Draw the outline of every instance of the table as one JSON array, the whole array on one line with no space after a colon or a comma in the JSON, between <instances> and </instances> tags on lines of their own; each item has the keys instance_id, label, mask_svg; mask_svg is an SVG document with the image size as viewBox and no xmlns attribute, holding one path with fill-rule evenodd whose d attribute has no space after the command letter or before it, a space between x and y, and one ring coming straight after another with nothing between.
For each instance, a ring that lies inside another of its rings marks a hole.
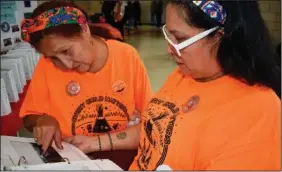
<instances>
[{"instance_id":1,"label":"table","mask_svg":"<svg viewBox=\"0 0 282 172\"><path fill-rule=\"evenodd\" d=\"M19 116L20 109L22 105L26 95L28 87L30 83L30 80L28 80L27 83L24 88L23 93L19 94L19 101L15 103L11 103L11 107L12 111L9 115L3 116L0 117L0 124L1 122L0 129L0 135L15 136L17 136L17 132L18 132L22 125L22 120Z\"/></svg>"},{"instance_id":2,"label":"table","mask_svg":"<svg viewBox=\"0 0 282 172\"><path fill-rule=\"evenodd\" d=\"M137 150L119 150L115 151L112 151L96 152L88 154L88 155L90 158L91 159L108 159L112 161L116 164L121 168L126 171L128 170L130 166L134 159L134 158L137 154Z\"/></svg>"}]
</instances>

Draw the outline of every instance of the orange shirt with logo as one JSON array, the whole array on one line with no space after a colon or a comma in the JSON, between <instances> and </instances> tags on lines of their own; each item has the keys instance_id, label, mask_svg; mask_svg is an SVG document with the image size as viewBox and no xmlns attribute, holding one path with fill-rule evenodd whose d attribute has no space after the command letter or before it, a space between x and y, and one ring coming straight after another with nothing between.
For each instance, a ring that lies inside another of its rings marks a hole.
<instances>
[{"instance_id":1,"label":"orange shirt with logo","mask_svg":"<svg viewBox=\"0 0 282 172\"><path fill-rule=\"evenodd\" d=\"M108 40L104 42L108 45L109 54L108 59L104 67L98 73L87 73L81 74L74 72L66 72L56 68L50 59L42 57L39 62L36 68L25 99L20 112L20 117L32 114L38 115L47 114L54 116L59 121L63 136L80 135L93 135L96 133L108 132L126 128L134 109L141 111L145 108L152 95L152 89L144 66L136 50L129 45L113 40ZM80 89L78 95L70 95L67 89L67 87L71 81L79 85Z\"/></svg>"},{"instance_id":2,"label":"orange shirt with logo","mask_svg":"<svg viewBox=\"0 0 282 172\"><path fill-rule=\"evenodd\" d=\"M154 170L162 164L167 165L174 170L277 170L281 169L281 159L280 155L281 137L280 131L281 123L281 109L280 100L272 90L267 88L256 86L251 87L230 76L224 76L213 81L202 83L197 82L190 77L182 75L178 68L168 79L161 89L154 96L142 116L140 143L138 153L129 170ZM191 109L187 111L187 107L192 107ZM194 97L198 99L191 99Z\"/></svg>"}]
</instances>

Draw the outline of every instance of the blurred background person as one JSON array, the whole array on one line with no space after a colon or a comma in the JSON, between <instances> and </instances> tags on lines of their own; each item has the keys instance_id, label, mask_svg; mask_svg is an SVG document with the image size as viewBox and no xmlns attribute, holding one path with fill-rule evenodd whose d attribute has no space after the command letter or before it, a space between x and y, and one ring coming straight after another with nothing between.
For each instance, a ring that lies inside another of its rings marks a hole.
<instances>
[{"instance_id":1,"label":"blurred background person","mask_svg":"<svg viewBox=\"0 0 282 172\"><path fill-rule=\"evenodd\" d=\"M135 22L135 10L137 9L135 9L132 1L127 1L127 5L125 7L123 19L123 21L125 24L125 29L127 32L129 36L130 34L130 30L131 32L134 28Z\"/></svg>"},{"instance_id":2,"label":"blurred background person","mask_svg":"<svg viewBox=\"0 0 282 172\"><path fill-rule=\"evenodd\" d=\"M133 5L134 11L133 9L134 15L134 21L135 19L134 24L135 29L136 27L137 29L138 25L142 25L141 18L142 13L141 6L139 0L134 0Z\"/></svg>"},{"instance_id":3,"label":"blurred background person","mask_svg":"<svg viewBox=\"0 0 282 172\"><path fill-rule=\"evenodd\" d=\"M154 0L156 1L155 4L156 2L155 7L156 22L156 25L158 28L161 27L162 23L163 7L163 0Z\"/></svg>"}]
</instances>

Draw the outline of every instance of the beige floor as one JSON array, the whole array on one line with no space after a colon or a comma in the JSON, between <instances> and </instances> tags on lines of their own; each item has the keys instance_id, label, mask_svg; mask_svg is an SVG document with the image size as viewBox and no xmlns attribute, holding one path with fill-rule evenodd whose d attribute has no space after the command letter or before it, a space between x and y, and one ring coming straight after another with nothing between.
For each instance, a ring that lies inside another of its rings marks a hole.
<instances>
[{"instance_id":1,"label":"beige floor","mask_svg":"<svg viewBox=\"0 0 282 172\"><path fill-rule=\"evenodd\" d=\"M131 44L132 45L136 48L144 62L154 91L157 91L162 85L165 81L168 75L175 69L176 65L169 55L167 53L167 43L163 36L161 30L156 29L149 26L144 26L143 25L141 34L128 36L125 37L127 43Z\"/></svg>"},{"instance_id":2,"label":"beige floor","mask_svg":"<svg viewBox=\"0 0 282 172\"><path fill-rule=\"evenodd\" d=\"M125 37L127 43L128 43L135 47L139 53L140 56L143 60L149 76L152 86L153 90L156 91L160 88L165 81L167 77L172 71L176 66L176 65L167 53L166 54L167 43L162 34L160 30L153 28L149 26L144 26L139 30L141 30L140 34L134 34ZM31 134L23 128L21 128L19 134L20 136L25 137L31 137Z\"/></svg>"}]
</instances>

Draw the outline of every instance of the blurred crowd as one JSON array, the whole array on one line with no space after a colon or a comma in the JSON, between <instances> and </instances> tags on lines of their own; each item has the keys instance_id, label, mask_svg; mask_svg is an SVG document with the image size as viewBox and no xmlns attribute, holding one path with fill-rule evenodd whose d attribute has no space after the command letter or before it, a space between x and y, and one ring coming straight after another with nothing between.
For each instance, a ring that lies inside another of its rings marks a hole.
<instances>
[{"instance_id":1,"label":"blurred crowd","mask_svg":"<svg viewBox=\"0 0 282 172\"><path fill-rule=\"evenodd\" d=\"M141 6L139 0L121 1L123 0L104 0L102 6L101 13L96 13L91 15L89 20L93 23L106 23L115 28L120 32L122 39L123 39L125 32L129 35L130 35L131 31L138 28L138 26L142 25L141 16L142 15L141 11ZM151 24L160 27L162 23L163 5L163 0L152 0L151 3ZM104 26L106 25L102 25L100 26Z\"/></svg>"}]
</instances>

